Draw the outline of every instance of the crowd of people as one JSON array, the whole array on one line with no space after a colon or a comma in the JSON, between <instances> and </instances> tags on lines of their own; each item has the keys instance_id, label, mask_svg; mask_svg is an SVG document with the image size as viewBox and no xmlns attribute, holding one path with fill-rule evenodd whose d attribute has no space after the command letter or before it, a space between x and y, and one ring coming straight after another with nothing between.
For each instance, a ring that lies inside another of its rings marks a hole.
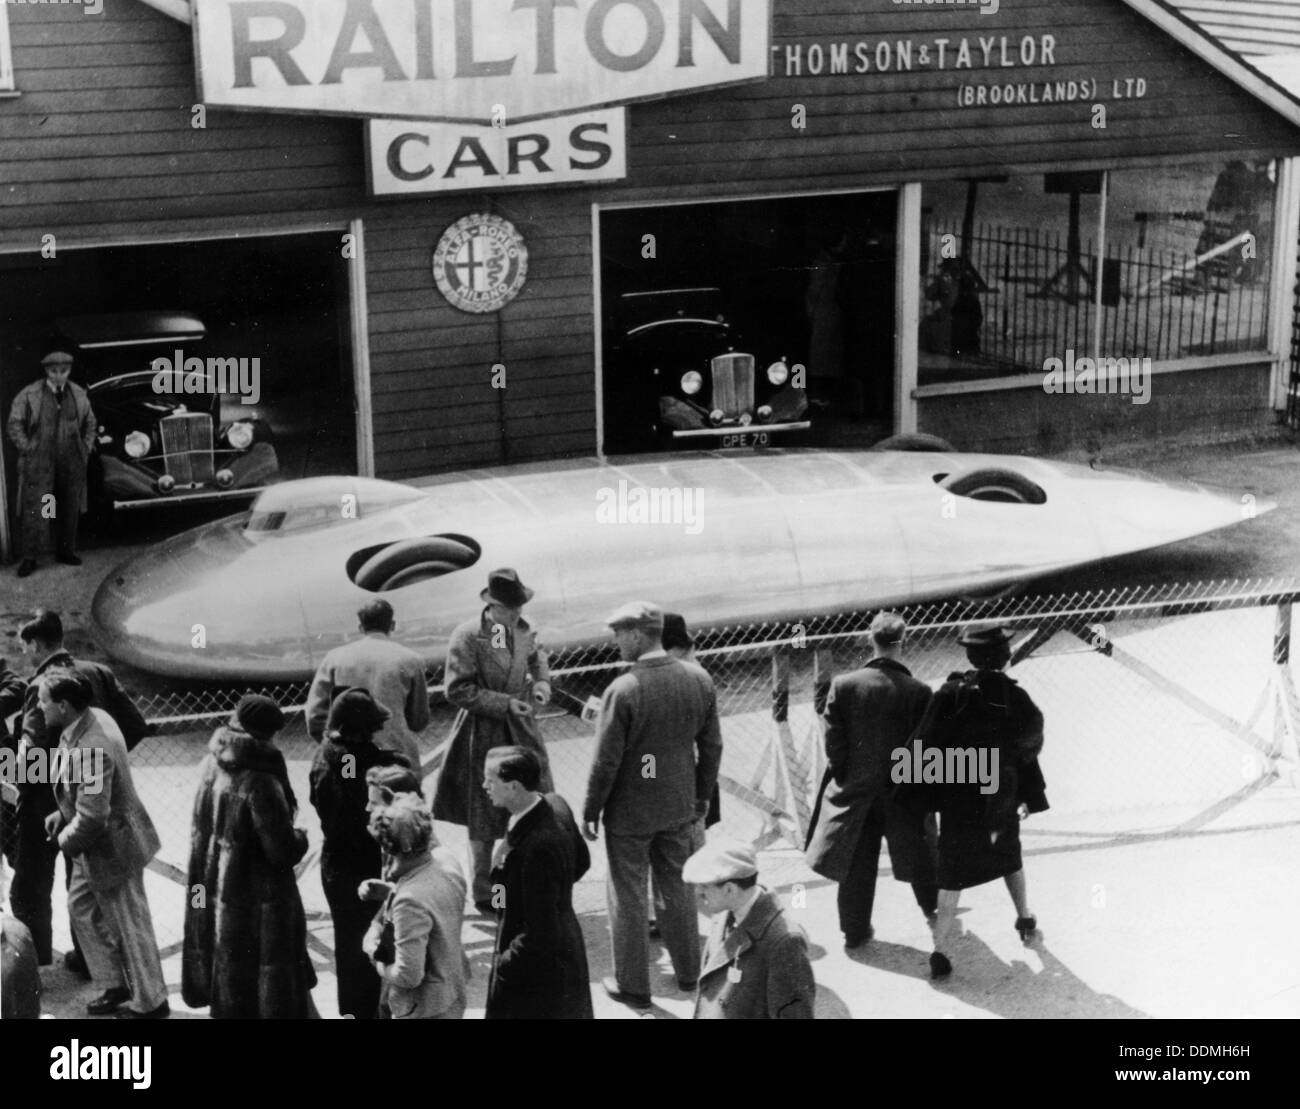
<instances>
[{"instance_id":1,"label":"crowd of people","mask_svg":"<svg viewBox=\"0 0 1300 1109\"><path fill-rule=\"evenodd\" d=\"M312 683L306 710L307 731L316 742L307 801L320 817L320 877L332 919L338 1012L357 1019L459 1019L466 1010L471 967L461 940L470 908L497 928L485 1005L487 1019L591 1018L589 955L572 897L591 860L588 844L604 833L611 972L598 980L609 998L643 1012L653 1005L650 939L661 936L680 990L701 1018L811 1018L816 996L806 932L759 882L754 847L704 830L717 820L722 737L714 682L695 659L684 619L646 601L623 605L607 619L625 669L602 693L591 769L578 817L556 790L536 712L554 697L545 652L522 612L533 595L513 569L490 573L481 614L451 634L445 673L446 698L457 710L433 797L426 799L418 736L431 719L422 660L393 639L394 609L378 598L358 612L360 638L328 653ZM1018 826L1025 814L1047 807L1041 772L1042 716L1007 674L1009 634L997 624L968 628L961 637L972 666L932 692L902 662L908 628L899 616L883 612L871 624L872 660L834 682L824 713L828 769L805 846L811 869L838 883L839 922L848 948L869 941L881 841L888 842L895 878L909 883L934 936L931 975L949 975L959 891L1001 877L1015 902L1017 931L1027 940L1037 926L1027 900ZM69 655L57 614L42 612L20 630L36 668L25 682L0 663L0 739L17 748L103 749L100 771L20 785L3 844L15 873L4 937L5 958L52 962L51 900L56 859L67 859L68 907L75 947L64 962L104 988L86 1007L91 1014L157 1019L170 1012L143 878L160 841L133 785L128 751L149 729L108 668ZM311 992L317 984L296 868L310 850L284 756L276 743L286 715L272 698L249 693L211 737L198 776L186 877L181 997L216 1018L301 1018L317 1015ZM949 782L891 780L891 753L912 741L937 750L983 744L1002 753L1001 779L992 792ZM467 866L438 840L435 821L463 825L468 837ZM714 918L702 946L698 913Z\"/></svg>"}]
</instances>

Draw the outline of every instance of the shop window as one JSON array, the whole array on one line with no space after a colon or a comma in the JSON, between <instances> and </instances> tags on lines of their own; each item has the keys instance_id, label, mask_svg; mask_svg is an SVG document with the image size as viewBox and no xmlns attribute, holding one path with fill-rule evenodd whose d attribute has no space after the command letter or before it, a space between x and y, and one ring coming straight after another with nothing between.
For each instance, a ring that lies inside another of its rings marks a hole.
<instances>
[{"instance_id":1,"label":"shop window","mask_svg":"<svg viewBox=\"0 0 1300 1109\"><path fill-rule=\"evenodd\" d=\"M1046 359L1075 354L1151 358L1157 361L1266 350L1275 182L1274 164L1234 161L1104 172L1066 173L927 184L923 196L921 321L918 338L921 385L1042 372Z\"/></svg>"},{"instance_id":2,"label":"shop window","mask_svg":"<svg viewBox=\"0 0 1300 1109\"><path fill-rule=\"evenodd\" d=\"M0 93L14 90L14 74L12 65L11 48L8 21L7 6L0 3Z\"/></svg>"}]
</instances>

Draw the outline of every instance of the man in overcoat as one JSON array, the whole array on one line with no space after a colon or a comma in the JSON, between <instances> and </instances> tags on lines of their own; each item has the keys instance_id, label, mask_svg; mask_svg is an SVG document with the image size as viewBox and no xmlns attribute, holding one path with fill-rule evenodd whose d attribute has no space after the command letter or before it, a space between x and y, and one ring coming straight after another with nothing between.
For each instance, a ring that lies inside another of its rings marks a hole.
<instances>
[{"instance_id":1,"label":"man in overcoat","mask_svg":"<svg viewBox=\"0 0 1300 1109\"><path fill-rule=\"evenodd\" d=\"M421 770L418 736L430 723L430 710L424 663L418 654L391 638L396 626L393 608L386 600L375 599L357 611L361 638L330 650L323 659L309 691L306 712L308 733L318 741L323 737L332 700L341 692L350 688L363 689L390 714L386 724L374 735L373 744L381 750L395 751L404 756L415 771Z\"/></svg>"},{"instance_id":2,"label":"man in overcoat","mask_svg":"<svg viewBox=\"0 0 1300 1109\"><path fill-rule=\"evenodd\" d=\"M542 760L542 792L552 789L548 760L533 706L547 704L551 696L548 661L531 627L522 616L523 607L534 595L512 568L491 571L487 587L479 594L485 606L480 616L455 628L450 638L445 673L446 699L460 710L454 722L445 761L436 788L433 804L434 818L468 827L470 894L479 913L495 914L491 898L491 861L494 841L505 834L506 813L493 807L482 788L487 750L494 747L518 745L534 749Z\"/></svg>"},{"instance_id":3,"label":"man in overcoat","mask_svg":"<svg viewBox=\"0 0 1300 1109\"><path fill-rule=\"evenodd\" d=\"M17 501L20 557L17 575L24 578L36 569L36 561L45 548L50 519L55 521L57 561L80 566L76 552L79 518L84 508L87 465L97 437L97 424L86 390L69 380L74 359L70 353L55 350L42 359L43 377L20 390L12 405L7 430L18 453Z\"/></svg>"},{"instance_id":4,"label":"man in overcoat","mask_svg":"<svg viewBox=\"0 0 1300 1109\"><path fill-rule=\"evenodd\" d=\"M924 814L906 809L893 800L892 755L895 750L905 750L931 699L929 687L912 677L901 659L907 624L895 613L879 613L869 627L874 656L862 669L835 677L824 715L828 770L806 849L806 863L817 873L839 883L837 898L840 927L847 947L855 947L873 937L871 922L882 836L887 842L895 879L912 883L914 897L929 921L937 908L938 891L933 852L925 833Z\"/></svg>"},{"instance_id":5,"label":"man in overcoat","mask_svg":"<svg viewBox=\"0 0 1300 1109\"><path fill-rule=\"evenodd\" d=\"M73 862L68 913L93 978L107 985L104 993L86 1006L91 1015L104 1015L120 1008L120 1016L165 1019L170 1011L157 943L144 885L144 869L161 847L157 833L135 790L123 737L107 711L91 707L91 684L75 670L49 671L39 685L39 703L49 733L59 735L59 769L54 773L57 810L46 819L46 832Z\"/></svg>"},{"instance_id":6,"label":"man in overcoat","mask_svg":"<svg viewBox=\"0 0 1300 1109\"><path fill-rule=\"evenodd\" d=\"M488 752L483 786L492 803L510 814L506 838L498 848L492 882L499 887L503 901L485 1014L488 1019L589 1019L593 1017L585 942L572 903L573 884L589 865L589 853L566 803L557 795L539 793L541 763L530 748L507 747Z\"/></svg>"},{"instance_id":7,"label":"man in overcoat","mask_svg":"<svg viewBox=\"0 0 1300 1109\"><path fill-rule=\"evenodd\" d=\"M739 841L720 837L689 857L683 870L683 878L693 886L700 910L715 920L706 944L694 1017L698 1019L812 1019L814 1015L815 985L808 952L808 940L800 925L789 920L775 896L757 884L758 870L754 849Z\"/></svg>"},{"instance_id":8,"label":"man in overcoat","mask_svg":"<svg viewBox=\"0 0 1300 1109\"><path fill-rule=\"evenodd\" d=\"M583 809L584 835L593 841L604 818L608 864L607 890L614 974L601 982L610 997L638 1008L650 1006L648 876L651 869L665 905L657 920L681 990L695 991L701 958L695 901L682 882L682 868L693 849L693 826L707 814L721 759L722 743L713 682L703 670L670 657L662 648L663 610L643 600L625 605L608 618L623 659L634 664L605 690L597 723L597 744Z\"/></svg>"}]
</instances>

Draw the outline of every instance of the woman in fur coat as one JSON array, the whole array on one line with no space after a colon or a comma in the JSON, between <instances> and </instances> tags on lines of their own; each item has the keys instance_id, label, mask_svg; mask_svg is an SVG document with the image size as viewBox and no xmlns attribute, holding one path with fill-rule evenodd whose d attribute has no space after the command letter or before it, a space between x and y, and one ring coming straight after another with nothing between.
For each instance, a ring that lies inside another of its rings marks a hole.
<instances>
[{"instance_id":1,"label":"woman in fur coat","mask_svg":"<svg viewBox=\"0 0 1300 1109\"><path fill-rule=\"evenodd\" d=\"M201 781L194 809L187 885L182 974L182 999L191 1007L210 1006L212 1018L302 1018L316 1015L310 993L317 980L307 952L305 916L293 867L307 852L306 832L293 826L294 810L284 757L271 740L283 725L283 715L274 701L261 695L246 695L228 723L215 731L201 770Z\"/></svg>"}]
</instances>

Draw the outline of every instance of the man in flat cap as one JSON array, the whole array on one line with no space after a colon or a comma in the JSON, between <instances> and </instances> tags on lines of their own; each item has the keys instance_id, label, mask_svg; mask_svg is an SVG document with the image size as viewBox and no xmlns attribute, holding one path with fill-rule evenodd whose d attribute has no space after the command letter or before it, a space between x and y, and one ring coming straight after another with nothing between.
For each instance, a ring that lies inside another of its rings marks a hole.
<instances>
[{"instance_id":1,"label":"man in flat cap","mask_svg":"<svg viewBox=\"0 0 1300 1109\"><path fill-rule=\"evenodd\" d=\"M720 837L687 859L682 878L693 886L699 910L715 920L706 944L694 1017L698 1019L812 1019L814 1015L815 985L808 952L808 940L801 926L788 919L775 896L757 884L758 870L754 849L740 841Z\"/></svg>"},{"instance_id":2,"label":"man in flat cap","mask_svg":"<svg viewBox=\"0 0 1300 1109\"><path fill-rule=\"evenodd\" d=\"M494 747L523 746L535 750L543 766L540 792L552 792L553 784L543 740L533 709L549 702L551 695L548 661L521 609L535 596L512 567L491 571L487 586L479 595L485 606L480 615L452 630L445 669L446 699L460 710L454 722L445 762L438 780L432 808L435 819L467 826L469 845L469 878L474 906L483 915L495 915L501 906L493 906L491 874L494 841L506 835L507 813L494 807L482 788L487 752Z\"/></svg>"},{"instance_id":3,"label":"man in flat cap","mask_svg":"<svg viewBox=\"0 0 1300 1109\"><path fill-rule=\"evenodd\" d=\"M835 677L824 714L827 773L806 846L806 862L817 873L839 883L837 894L839 920L846 947L855 948L873 937L871 922L882 838L886 839L895 879L911 883L917 904L932 923L937 909L938 890L932 847L925 834L925 814L904 808L892 799L893 751L905 750L932 697L927 685L914 678L901 660L907 629L904 620L895 613L881 612L873 619L869 633L874 656L862 669Z\"/></svg>"},{"instance_id":4,"label":"man in flat cap","mask_svg":"<svg viewBox=\"0 0 1300 1109\"><path fill-rule=\"evenodd\" d=\"M87 464L96 440L97 424L85 389L69 380L74 357L65 351L53 351L43 358L44 377L21 390L13 402L7 428L18 455L17 503L20 539L19 577L26 577L36 569L36 561L46 546L49 520L55 521L57 561L70 565L81 565L76 552L79 517L84 507Z\"/></svg>"},{"instance_id":5,"label":"man in flat cap","mask_svg":"<svg viewBox=\"0 0 1300 1109\"><path fill-rule=\"evenodd\" d=\"M642 1009L650 1006L647 879L651 870L665 904L657 922L673 964L679 988L689 993L696 988L701 963L695 905L682 880L682 868L693 850L692 828L707 812L720 765L722 746L714 686L706 672L669 656L662 646L664 619L661 607L643 600L623 606L607 618L623 660L634 664L605 690L597 723L597 745L583 809L584 834L593 841L604 817L608 864L607 895L615 974L601 982L610 997Z\"/></svg>"}]
</instances>

